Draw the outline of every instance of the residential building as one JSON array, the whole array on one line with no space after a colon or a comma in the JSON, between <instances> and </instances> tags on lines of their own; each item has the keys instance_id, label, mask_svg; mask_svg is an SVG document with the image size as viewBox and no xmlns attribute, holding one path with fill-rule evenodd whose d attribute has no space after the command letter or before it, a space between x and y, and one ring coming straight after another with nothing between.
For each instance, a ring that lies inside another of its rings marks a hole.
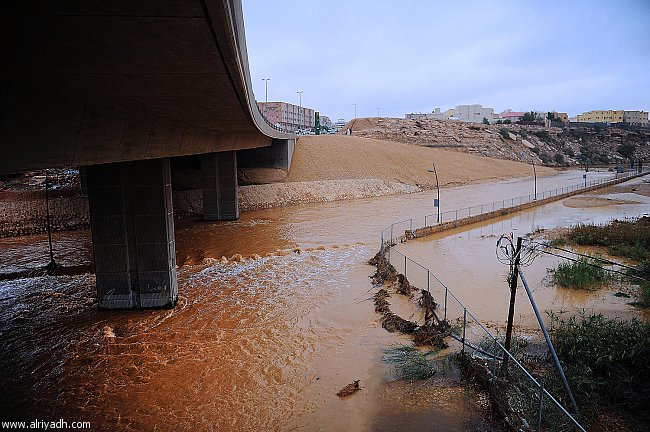
<instances>
[{"instance_id":1,"label":"residential building","mask_svg":"<svg viewBox=\"0 0 650 432\"><path fill-rule=\"evenodd\" d=\"M461 121L468 122L472 122L479 123L483 122L484 118L488 120L490 123L494 122L497 118L492 108L484 107L479 104L474 104L470 105L459 105L455 107L454 112L454 117Z\"/></svg>"},{"instance_id":2,"label":"residential building","mask_svg":"<svg viewBox=\"0 0 650 432\"><path fill-rule=\"evenodd\" d=\"M577 122L594 123L606 123L610 124L619 123L623 123L624 111L622 110L596 110L577 115Z\"/></svg>"},{"instance_id":3,"label":"residential building","mask_svg":"<svg viewBox=\"0 0 650 432\"><path fill-rule=\"evenodd\" d=\"M331 120L328 116L320 116L320 122L321 128L331 129L333 128L333 124Z\"/></svg>"},{"instance_id":4,"label":"residential building","mask_svg":"<svg viewBox=\"0 0 650 432\"><path fill-rule=\"evenodd\" d=\"M302 107L284 102L257 102L259 108L268 121L281 128L288 131L294 131L298 129L312 129L315 125L315 118L313 109Z\"/></svg>"},{"instance_id":5,"label":"residential building","mask_svg":"<svg viewBox=\"0 0 650 432\"><path fill-rule=\"evenodd\" d=\"M638 126L647 127L649 123L648 118L648 112L644 111L624 111L623 120L624 123L634 126Z\"/></svg>"},{"instance_id":6,"label":"residential building","mask_svg":"<svg viewBox=\"0 0 650 432\"><path fill-rule=\"evenodd\" d=\"M569 122L569 117L567 113L553 111L552 113L554 116L554 117L556 120L566 124L567 123Z\"/></svg>"},{"instance_id":7,"label":"residential building","mask_svg":"<svg viewBox=\"0 0 650 432\"><path fill-rule=\"evenodd\" d=\"M433 118L431 114L429 113L408 113L406 114L405 115L405 119L414 120L418 120L422 119Z\"/></svg>"},{"instance_id":8,"label":"residential building","mask_svg":"<svg viewBox=\"0 0 650 432\"><path fill-rule=\"evenodd\" d=\"M502 112L498 115L499 119L503 121L505 120L509 120L513 123L515 123L521 120L525 114L524 112L515 112L510 109L506 109L506 110Z\"/></svg>"}]
</instances>

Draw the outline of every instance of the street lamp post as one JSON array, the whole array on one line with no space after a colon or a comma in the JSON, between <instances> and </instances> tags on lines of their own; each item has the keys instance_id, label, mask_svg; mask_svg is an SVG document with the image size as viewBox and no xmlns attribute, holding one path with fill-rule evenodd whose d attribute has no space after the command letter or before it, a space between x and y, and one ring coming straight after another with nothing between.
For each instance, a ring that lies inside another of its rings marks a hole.
<instances>
[{"instance_id":1,"label":"street lamp post","mask_svg":"<svg viewBox=\"0 0 650 432\"><path fill-rule=\"evenodd\" d=\"M299 124L299 128L302 129L302 104L301 99L303 91L297 91L297 94L299 94L299 120L298 118Z\"/></svg>"},{"instance_id":2,"label":"street lamp post","mask_svg":"<svg viewBox=\"0 0 650 432\"><path fill-rule=\"evenodd\" d=\"M437 193L437 197L434 201L434 207L437 207L437 223L440 223L441 214L440 211L440 191L439 182L436 169L435 164L436 163L432 162L433 169L429 170L428 171L428 172L432 172L435 174L436 182Z\"/></svg>"},{"instance_id":3,"label":"street lamp post","mask_svg":"<svg viewBox=\"0 0 650 432\"><path fill-rule=\"evenodd\" d=\"M353 103L354 109L354 119L358 118L357 117L357 103Z\"/></svg>"},{"instance_id":4,"label":"street lamp post","mask_svg":"<svg viewBox=\"0 0 650 432\"><path fill-rule=\"evenodd\" d=\"M375 108L377 109L377 117L381 116L379 115L380 109L379 107Z\"/></svg>"},{"instance_id":5,"label":"street lamp post","mask_svg":"<svg viewBox=\"0 0 650 432\"><path fill-rule=\"evenodd\" d=\"M269 82L270 78L262 78L263 81L265 81L265 102L268 102L268 80Z\"/></svg>"},{"instance_id":6,"label":"street lamp post","mask_svg":"<svg viewBox=\"0 0 650 432\"><path fill-rule=\"evenodd\" d=\"M536 170L534 162L534 159L531 159L532 164L533 168L534 178L534 195L536 201L537 199L537 185Z\"/></svg>"}]
</instances>

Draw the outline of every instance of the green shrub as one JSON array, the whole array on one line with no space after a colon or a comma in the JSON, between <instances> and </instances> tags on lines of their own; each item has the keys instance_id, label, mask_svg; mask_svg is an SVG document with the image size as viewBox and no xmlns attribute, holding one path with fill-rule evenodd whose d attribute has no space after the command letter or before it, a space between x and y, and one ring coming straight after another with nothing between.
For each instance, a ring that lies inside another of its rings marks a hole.
<instances>
[{"instance_id":1,"label":"green shrub","mask_svg":"<svg viewBox=\"0 0 650 432\"><path fill-rule=\"evenodd\" d=\"M553 271L553 283L566 288L571 288L587 290L594 290L610 279L607 271L599 267L593 265L584 259L579 260L581 261L573 262L560 263L557 268Z\"/></svg>"},{"instance_id":2,"label":"green shrub","mask_svg":"<svg viewBox=\"0 0 650 432\"><path fill-rule=\"evenodd\" d=\"M508 128L502 127L500 129L499 127L499 132L502 138L508 140L510 139L510 135L509 137L510 132Z\"/></svg>"},{"instance_id":3,"label":"green shrub","mask_svg":"<svg viewBox=\"0 0 650 432\"><path fill-rule=\"evenodd\" d=\"M561 321L556 318L552 325L552 338L556 351L564 366L566 374L579 406L584 414L592 414L600 407L622 411L644 421L650 420L650 380L650 323L634 320L628 321L607 318L602 315L590 315ZM551 393L561 395L566 394L558 377L549 376L545 384Z\"/></svg>"}]
</instances>

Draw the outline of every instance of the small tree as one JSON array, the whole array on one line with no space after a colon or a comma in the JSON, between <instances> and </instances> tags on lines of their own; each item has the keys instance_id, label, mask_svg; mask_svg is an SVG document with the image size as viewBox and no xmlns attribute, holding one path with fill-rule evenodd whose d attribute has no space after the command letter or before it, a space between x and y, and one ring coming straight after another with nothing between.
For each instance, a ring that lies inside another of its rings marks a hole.
<instances>
[{"instance_id":1,"label":"small tree","mask_svg":"<svg viewBox=\"0 0 650 432\"><path fill-rule=\"evenodd\" d=\"M490 124L487 118L483 117L482 122L483 124L488 125Z\"/></svg>"},{"instance_id":2,"label":"small tree","mask_svg":"<svg viewBox=\"0 0 650 432\"><path fill-rule=\"evenodd\" d=\"M505 119L503 122L503 124L510 124L513 122L509 119Z\"/></svg>"},{"instance_id":3,"label":"small tree","mask_svg":"<svg viewBox=\"0 0 650 432\"><path fill-rule=\"evenodd\" d=\"M523 121L528 122L537 122L539 119L539 115L533 111L529 111L531 112L526 112L522 118Z\"/></svg>"},{"instance_id":4,"label":"small tree","mask_svg":"<svg viewBox=\"0 0 650 432\"><path fill-rule=\"evenodd\" d=\"M632 143L626 143L617 147L617 152L627 159L631 159L635 152L636 148L636 146Z\"/></svg>"}]
</instances>

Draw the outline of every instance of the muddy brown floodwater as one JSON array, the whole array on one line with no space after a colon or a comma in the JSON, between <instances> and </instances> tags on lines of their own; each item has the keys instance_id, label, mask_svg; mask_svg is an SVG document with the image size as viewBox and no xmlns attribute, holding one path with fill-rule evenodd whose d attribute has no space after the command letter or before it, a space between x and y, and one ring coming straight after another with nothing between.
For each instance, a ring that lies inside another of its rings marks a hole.
<instances>
[{"instance_id":1,"label":"muddy brown floodwater","mask_svg":"<svg viewBox=\"0 0 650 432\"><path fill-rule=\"evenodd\" d=\"M0 281L0 379L2 419L58 419L91 421L95 430L183 430L304 431L492 430L485 420L481 396L462 385L453 366L443 366L432 380L412 384L397 380L390 366L382 362L383 349L410 342L408 338L382 330L372 304L371 267L365 263L378 250L380 230L392 222L429 213L433 192L248 212L239 221L210 223L186 219L176 224L180 300L175 309L152 311L97 311L93 275L46 277ZM493 258L495 237L503 231L528 232L538 227L552 228L586 220L600 221L647 212L650 200L634 194L617 194L614 198L642 202L597 208L577 209L555 203L483 225L400 245L401 249L430 266L451 287L460 286L458 293L481 319L497 323L503 320L502 296L507 301L502 279L505 269ZM444 210L530 193L532 182L523 179L442 190ZM47 245L44 235L0 240L0 273L47 264ZM535 290L547 308L589 306L625 316L637 313L617 298L603 297L584 298L549 288L537 282ZM91 263L92 253L88 230L54 234L56 260L69 265ZM566 172L539 180L539 191L581 182L580 172ZM362 390L342 400L336 396L337 390L358 379ZM223 263L208 259L237 254L247 257L257 253L261 258ZM416 312L414 304L392 297L395 310ZM530 315L521 309L518 324L530 326ZM531 269L531 280L543 277L545 271ZM480 289L472 275L482 275ZM535 261L543 267L551 262Z\"/></svg>"}]
</instances>

